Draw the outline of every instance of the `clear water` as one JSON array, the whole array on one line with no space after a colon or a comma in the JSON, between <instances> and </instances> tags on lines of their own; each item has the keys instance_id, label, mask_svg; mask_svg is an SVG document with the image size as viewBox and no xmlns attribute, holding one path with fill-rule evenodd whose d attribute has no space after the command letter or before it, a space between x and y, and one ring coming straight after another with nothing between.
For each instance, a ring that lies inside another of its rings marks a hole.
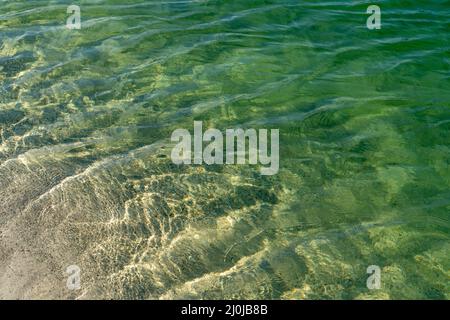
<instances>
[{"instance_id":1,"label":"clear water","mask_svg":"<svg viewBox=\"0 0 450 320\"><path fill-rule=\"evenodd\" d=\"M76 1L81 8L82 30L65 29L68 1L0 0L0 298L220 299L448 299L450 294L450 81L449 1L376 1L382 10L382 30L366 29L368 1L241 0L155 1L106 0ZM195 119L210 127L279 128L281 168L276 176L260 176L257 166L176 166L171 163L169 137L175 128L191 129ZM81 290L67 290L65 270L70 264L81 267ZM372 264L381 267L381 290L368 290L366 268Z\"/></svg>"}]
</instances>

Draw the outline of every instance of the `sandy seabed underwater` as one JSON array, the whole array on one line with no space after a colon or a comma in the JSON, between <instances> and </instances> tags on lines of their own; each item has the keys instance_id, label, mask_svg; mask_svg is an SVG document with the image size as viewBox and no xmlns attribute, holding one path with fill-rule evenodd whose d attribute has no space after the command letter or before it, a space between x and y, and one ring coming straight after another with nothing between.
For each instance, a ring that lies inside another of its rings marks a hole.
<instances>
[{"instance_id":1,"label":"sandy seabed underwater","mask_svg":"<svg viewBox=\"0 0 450 320\"><path fill-rule=\"evenodd\" d=\"M253 1L148 1L112 0L80 1L82 29L69 31L65 26L69 1L0 0L0 299L450 299L450 31L448 1L377 1L382 11L382 29L369 31L366 26L368 1L257 0ZM170 158L172 131L178 128L192 129L193 120L221 130L234 127L280 129L280 171L274 176L262 176L257 165L174 165ZM381 267L381 289L367 289L367 267L373 265ZM67 266L80 266L81 289L67 290Z\"/></svg>"}]
</instances>

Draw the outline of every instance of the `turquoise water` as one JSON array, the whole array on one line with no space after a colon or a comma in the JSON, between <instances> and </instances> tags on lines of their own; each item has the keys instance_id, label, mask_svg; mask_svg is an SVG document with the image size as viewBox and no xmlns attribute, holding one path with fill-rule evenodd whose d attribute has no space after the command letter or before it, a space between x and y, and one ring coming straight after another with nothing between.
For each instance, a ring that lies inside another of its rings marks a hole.
<instances>
[{"instance_id":1,"label":"turquoise water","mask_svg":"<svg viewBox=\"0 0 450 320\"><path fill-rule=\"evenodd\" d=\"M0 0L0 298L128 299L449 299L450 290L450 58L449 25L450 4L446 1L378 1L382 14L382 30L368 30L366 25L368 1L124 1L112 0L80 1L82 29L69 31L65 26L69 1ZM204 126L223 130L234 127L280 129L280 171L274 176L261 176L257 165L172 165L170 135L177 127L192 130L194 120L203 121ZM65 269L72 264L81 267L81 290L67 290ZM366 284L370 264L381 268L381 289L369 290Z\"/></svg>"}]
</instances>

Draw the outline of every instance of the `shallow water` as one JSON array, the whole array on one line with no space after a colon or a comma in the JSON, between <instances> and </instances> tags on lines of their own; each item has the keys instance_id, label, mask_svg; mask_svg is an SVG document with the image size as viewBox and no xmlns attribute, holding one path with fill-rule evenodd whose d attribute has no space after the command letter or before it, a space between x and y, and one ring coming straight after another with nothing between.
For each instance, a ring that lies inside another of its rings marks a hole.
<instances>
[{"instance_id":1,"label":"shallow water","mask_svg":"<svg viewBox=\"0 0 450 320\"><path fill-rule=\"evenodd\" d=\"M65 26L69 1L0 0L0 285L0 298L97 298L138 299L218 298L231 299L449 299L450 266L450 81L449 3L445 1L377 1L382 10L382 30L367 30L367 1L124 1L80 1L82 30L68 30ZM219 128L279 128L280 132L280 172L273 176L261 176L257 166L174 166L170 159L170 135L175 128L192 129L194 119L203 121L204 126ZM67 290L65 270L70 264L81 267L81 290ZM366 268L372 264L381 267L381 290L368 290Z\"/></svg>"}]
</instances>

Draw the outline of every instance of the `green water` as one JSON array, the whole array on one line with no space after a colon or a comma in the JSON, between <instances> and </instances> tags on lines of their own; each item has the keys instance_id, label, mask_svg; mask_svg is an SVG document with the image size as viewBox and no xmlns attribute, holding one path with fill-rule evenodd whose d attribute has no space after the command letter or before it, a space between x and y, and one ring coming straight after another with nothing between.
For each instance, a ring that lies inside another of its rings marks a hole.
<instances>
[{"instance_id":1,"label":"green water","mask_svg":"<svg viewBox=\"0 0 450 320\"><path fill-rule=\"evenodd\" d=\"M254 1L154 1L108 0L80 1L82 30L68 30L65 26L69 1L0 0L0 298L6 298L236 299L450 299L450 30L448 1L377 1L382 13L382 30L368 30L366 25L368 1L304 1L300 0ZM175 166L170 160L170 135L177 127L192 130L194 120L203 121L204 126L223 130L234 127L280 129L280 169L277 175L261 177L258 165ZM81 267L81 290L67 290L65 269L71 264ZM381 289L368 290L366 268L372 264L381 268Z\"/></svg>"}]
</instances>

